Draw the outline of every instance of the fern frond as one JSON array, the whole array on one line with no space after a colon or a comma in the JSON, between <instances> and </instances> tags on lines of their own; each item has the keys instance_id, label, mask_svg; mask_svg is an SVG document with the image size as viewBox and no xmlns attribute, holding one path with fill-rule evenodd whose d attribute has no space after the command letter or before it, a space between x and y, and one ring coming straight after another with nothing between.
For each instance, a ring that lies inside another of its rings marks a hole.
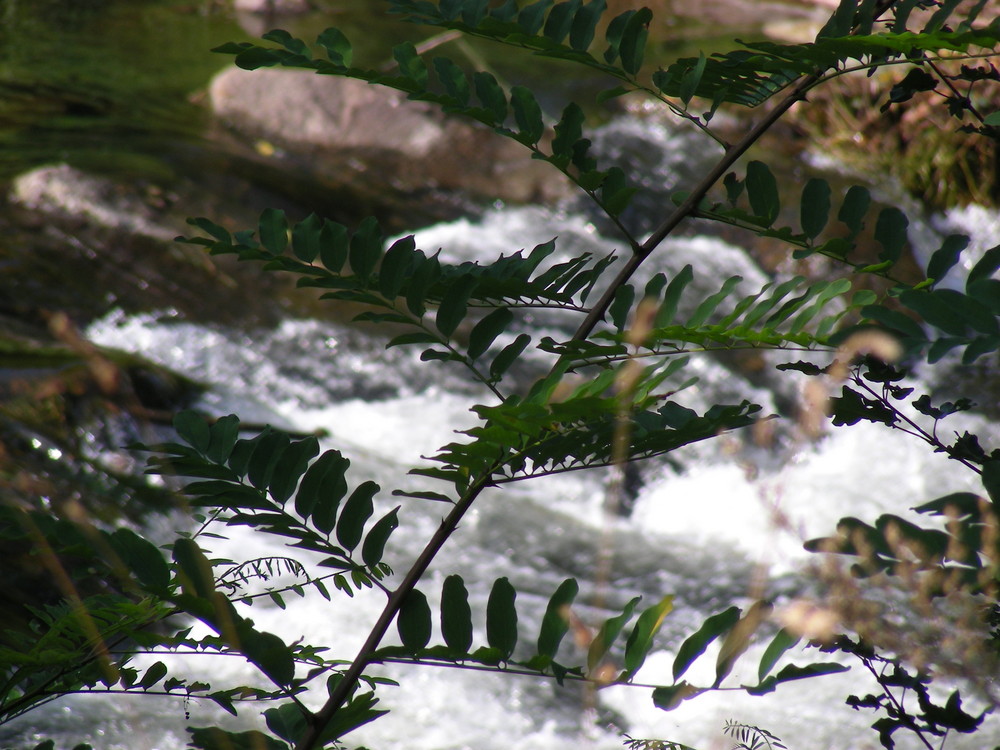
<instances>
[{"instance_id":1,"label":"fern frond","mask_svg":"<svg viewBox=\"0 0 1000 750\"><path fill-rule=\"evenodd\" d=\"M733 720L727 720L724 729L725 734L736 739L738 744L734 746L734 750L787 750L787 746L777 737L767 730L753 725L740 723Z\"/></svg>"}]
</instances>

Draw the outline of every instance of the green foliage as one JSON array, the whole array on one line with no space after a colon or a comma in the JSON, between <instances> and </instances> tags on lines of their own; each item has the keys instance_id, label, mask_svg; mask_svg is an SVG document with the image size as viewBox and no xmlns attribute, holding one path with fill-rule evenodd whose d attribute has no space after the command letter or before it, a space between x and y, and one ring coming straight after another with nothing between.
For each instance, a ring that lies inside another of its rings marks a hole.
<instances>
[{"instance_id":1,"label":"green foliage","mask_svg":"<svg viewBox=\"0 0 1000 750\"><path fill-rule=\"evenodd\" d=\"M981 3L957 24L948 22L956 3L944 3L918 31L907 24L917 0L885 4L844 0L812 44L749 43L732 52L681 59L651 74L642 70L652 12L643 7L606 19L606 1L389 0L392 12L412 21L589 68L611 80L599 102L634 91L651 98L728 148L702 181L679 194L658 229L642 240L619 221L639 187L618 167L603 168L590 153L586 108L571 100L553 118L532 91L402 43L392 50L393 70L355 67L350 40L329 28L310 45L281 30L263 36L269 46L246 42L219 47L245 70L281 65L388 86L485 125L569 177L607 216L629 251L611 279L615 257L559 257L556 239L483 263L449 263L446 253L421 251L411 235L387 244L382 226L371 216L350 227L313 214L295 223L277 208L263 211L256 227L233 232L205 217L189 220L201 233L182 241L291 275L332 303L350 303L359 321L389 326L386 347L417 346L428 367L458 366L490 392L488 402L472 406L477 422L410 472L430 486L390 491L405 501L390 508L379 484L349 477L350 461L342 452L270 427L246 438L235 415L210 422L184 411L173 422L179 441L150 446L149 472L179 483L199 526L161 548L131 530L109 532L2 505L0 535L38 544L53 565L74 556L100 572L108 590L31 612L35 631L8 631L0 649L0 719L8 720L60 696L79 691L167 694L210 700L234 715L242 702L267 703L265 732L192 726L190 745L199 748L339 748L343 736L383 714L376 692L391 681L367 674L374 664L392 662L485 670L602 685L633 685L675 604L670 592L641 608L638 596L589 629L578 622L579 581L567 579L551 594L536 633L518 614L518 589L505 577L494 581L478 633L466 581L455 572L444 577L438 613L420 586L424 573L484 490L551 474L598 469L670 454L679 448L757 423L761 407L746 400L696 411L683 404L689 358L721 349L808 350L837 360L829 370L805 361L780 367L821 378L850 365L839 360L858 330L878 326L897 335L906 362L935 362L954 350L968 363L1000 349L999 247L990 250L973 266L962 291L939 285L969 243L951 235L931 257L919 284L902 280L910 220L896 207L876 207L864 186L839 193L824 179L812 177L793 198L763 161L736 162L790 106L848 70L915 65L887 94L893 107L936 85L931 59L941 51L960 57L997 48L1000 25L974 25ZM946 528L924 529L892 513L874 522L843 518L834 537L810 542L807 548L853 556L858 575L920 573L937 593L996 595L995 504L1000 501L1000 458L967 433L948 443L937 436L937 422L972 405L965 399L935 404L925 395L907 402L935 425L924 430L900 408L914 390L900 385L904 373L871 357L857 363L831 409L835 426L869 421L909 432L981 475L990 502L969 493L952 493L915 509L946 520ZM670 684L652 686L652 702L666 711L707 691L730 689L759 696L788 682L846 670L838 661L781 664L800 642L798 633L768 627L772 603L756 601L708 616L676 649ZM748 292L738 276L719 280L718 292L691 300L696 268L653 276L640 293L631 277L657 247L686 218L702 218L787 246L793 259L823 256L844 270L843 277L825 281L780 277ZM385 594L385 605L359 654L351 662L319 645L285 642L241 613L263 595L283 609L287 595L332 597L329 583L348 598L365 588ZM851 700L887 714L874 725L885 748L899 728L930 735L974 731L982 720L964 713L957 691L942 707L931 701L925 678L843 636L823 648L894 668L880 694ZM161 651L238 655L253 664L270 687L214 686L170 674L161 660L142 670L129 666L133 652ZM447 515L413 562L401 561L394 533L412 501L438 502ZM243 526L282 541L295 556L220 560L210 548L228 528ZM708 125L721 106L774 104L739 143L731 145ZM528 315L541 309L577 322L576 334L559 339L530 333ZM779 738L755 725L730 722L725 730L743 749L785 748ZM735 666L761 638L768 638L753 684L731 684ZM506 375L531 353L549 368L527 388ZM713 683L698 686L682 679L717 642ZM908 711L890 691L901 686L917 696L917 712ZM676 742L626 739L629 748L684 748ZM980 133L994 134L995 114L980 119ZM194 639L187 623L206 624L209 635ZM864 254L868 228L877 246L877 258ZM876 276L887 293L857 287ZM394 624L399 645L384 643Z\"/></svg>"}]
</instances>

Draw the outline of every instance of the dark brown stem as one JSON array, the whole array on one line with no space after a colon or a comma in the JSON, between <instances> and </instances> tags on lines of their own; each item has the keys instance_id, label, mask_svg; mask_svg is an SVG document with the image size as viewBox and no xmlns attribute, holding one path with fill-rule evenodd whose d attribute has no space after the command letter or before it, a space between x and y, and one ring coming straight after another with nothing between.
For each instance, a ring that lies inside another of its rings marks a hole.
<instances>
[{"instance_id":1,"label":"dark brown stem","mask_svg":"<svg viewBox=\"0 0 1000 750\"><path fill-rule=\"evenodd\" d=\"M573 340L578 341L587 338L605 314L619 288L628 281L638 268L661 242L685 219L693 215L702 200L716 183L752 145L756 143L795 103L804 99L808 90L821 81L826 70L813 73L799 79L789 93L737 143L729 147L718 163L693 189L687 197L631 256L602 297L592 308L573 336ZM877 20L892 8L896 0L884 0L876 8L873 20Z\"/></svg>"},{"instance_id":2,"label":"dark brown stem","mask_svg":"<svg viewBox=\"0 0 1000 750\"><path fill-rule=\"evenodd\" d=\"M319 746L320 737L338 710L342 707L357 684L365 668L370 664L372 657L399 611L406 596L416 585L434 558L457 527L464 515L487 485L487 481L492 472L485 472L480 482L472 485L445 518L397 587L391 594L383 610L355 659L331 693L323 707L311 717L309 727L295 746L295 750L311 750Z\"/></svg>"},{"instance_id":3,"label":"dark brown stem","mask_svg":"<svg viewBox=\"0 0 1000 750\"><path fill-rule=\"evenodd\" d=\"M593 307L574 335L573 340L582 340L588 337L605 314L619 288L628 281L638 268L661 242L685 219L691 216L707 193L747 150L759 140L785 113L793 105L804 98L805 92L820 79L824 73L820 72L801 78L789 94L739 141L728 148L718 163L694 188L687 197L632 255L618 274L602 297Z\"/></svg>"}]
</instances>

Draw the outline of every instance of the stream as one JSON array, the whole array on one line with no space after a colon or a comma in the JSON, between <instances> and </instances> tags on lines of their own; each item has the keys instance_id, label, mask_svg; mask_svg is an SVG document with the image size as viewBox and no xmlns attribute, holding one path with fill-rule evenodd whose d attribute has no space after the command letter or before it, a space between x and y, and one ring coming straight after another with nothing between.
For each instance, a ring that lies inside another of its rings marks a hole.
<instances>
[{"instance_id":1,"label":"stream","mask_svg":"<svg viewBox=\"0 0 1000 750\"><path fill-rule=\"evenodd\" d=\"M0 205L0 226L9 229L0 256L8 272L0 312L33 322L39 309L70 309L87 341L139 356L205 386L192 405L211 415L238 414L243 421L323 434L322 445L350 456L354 483L371 477L387 492L419 486L405 472L473 422L470 406L489 402L490 394L444 364L421 362L414 348L384 349L384 339L271 280L256 300L255 269L223 267L227 285L184 250L170 250L169 263L135 266L167 237L183 231L182 216L198 214L240 220L266 204L304 213L341 195L319 178L305 188L260 156L268 146L240 144L199 103L208 80L228 62L199 52L227 40L245 38L259 18L241 18L217 2L77 2L0 0L0 92L0 182L9 192ZM579 579L583 603L603 597L612 609L640 594L647 605L670 593L675 604L637 681L669 685L675 649L710 614L763 595L783 605L817 592L818 561L801 547L804 540L830 534L842 516L868 520L952 492L977 490L975 478L913 438L870 424L828 429L809 441L786 418L767 441L743 433L699 444L641 466L631 515L610 517L603 512L608 476L582 471L486 493L420 585L434 608L444 577L457 572L467 581L479 644L489 585L504 575L517 587L523 639L536 630L549 595L566 576ZM878 747L872 714L848 708L843 699L873 690L860 670L784 685L761 698L726 691L701 696L668 713L654 707L645 688L603 689L596 700L570 685L463 670L388 665L379 669L401 686L379 688L387 715L347 736L348 744L382 750L541 750L622 748L621 734L680 742L705 750L732 746L721 732L727 719L762 726L794 750L865 750ZM462 199L419 221L412 206L381 206L395 232L416 234L417 245L450 261L485 260L556 238L560 255L622 251L598 219L577 201L467 207ZM141 697L76 696L48 705L0 729L0 747L20 750L52 737L60 748L86 741L103 750L177 750L186 746L186 727L214 723L238 729L263 725L251 706L236 720L207 702ZM621 162L646 189L638 205L656 207L700 165L689 132L625 110L601 126L594 139L598 153ZM381 593L368 590L349 602L287 598L287 610L261 599L250 612L259 627L285 639L332 645L343 659L354 655L384 603ZM690 408L752 399L768 413L791 414L802 383L772 367L793 358L771 353L752 363L717 357L695 358L687 370L700 380L681 395ZM771 278L755 256L727 235L696 225L665 243L642 273L674 275L689 262L702 271L694 289L715 292L721 279L738 273L749 290ZM941 234L961 230L973 236L972 255L1000 242L1000 213L976 205L929 217L914 205L911 239L918 252L937 247ZM388 557L398 575L441 519L435 504L407 501ZM249 666L234 658L169 657L170 668L220 687L253 679ZM297 34L314 23L362 29L372 22L370 4L336 3L314 17L287 19ZM997 403L986 389L986 408L950 417L947 429L978 433L987 444L1000 442ZM235 529L212 552L240 558L284 554L286 547ZM1000 717L989 715L979 734L947 738L948 750L970 750L1000 743ZM573 321L538 315L524 319L524 329L539 335L570 330ZM730 681L753 683L766 639L740 661ZM145 530L166 542L182 514L150 515ZM946 394L954 371L943 368L918 374L926 388ZM688 673L691 682L712 682L713 650ZM512 376L525 389L545 364L540 356ZM609 586L599 585L599 556L607 545L613 554ZM61 170L52 183L26 183L24 176L39 167ZM897 200L892 184L872 186L883 201ZM797 650L793 662L820 661L817 651ZM142 425L123 418L121 432L143 435ZM64 263L64 278L40 275L39 257L47 274ZM602 611L585 603L581 614L596 621ZM652 219L640 210L628 220L641 227ZM107 38L99 53L80 38ZM918 746L901 732L896 738L900 750ZM82 269L112 267L99 281ZM71 222L62 186L78 208ZM13 44L28 34L37 44ZM979 705L969 692L965 710ZM106 218L127 214L127 225ZM405 32L390 26L390 41Z\"/></svg>"}]
</instances>

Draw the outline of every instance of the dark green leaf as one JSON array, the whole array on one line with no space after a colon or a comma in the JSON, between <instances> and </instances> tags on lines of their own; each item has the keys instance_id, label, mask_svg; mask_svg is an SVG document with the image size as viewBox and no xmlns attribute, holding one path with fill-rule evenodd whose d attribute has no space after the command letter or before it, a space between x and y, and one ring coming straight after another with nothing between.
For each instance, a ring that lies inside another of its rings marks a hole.
<instances>
[{"instance_id":1,"label":"dark green leaf","mask_svg":"<svg viewBox=\"0 0 1000 750\"><path fill-rule=\"evenodd\" d=\"M324 266L333 273L340 273L347 259L349 242L349 235L347 229L343 225L326 220L321 234L320 258Z\"/></svg>"},{"instance_id":2,"label":"dark green leaf","mask_svg":"<svg viewBox=\"0 0 1000 750\"><path fill-rule=\"evenodd\" d=\"M812 178L807 182L802 194L800 219L803 231L809 238L813 239L821 233L827 224L831 207L831 190L829 184L825 180L818 178Z\"/></svg>"},{"instance_id":3,"label":"dark green leaf","mask_svg":"<svg viewBox=\"0 0 1000 750\"><path fill-rule=\"evenodd\" d=\"M521 140L526 145L536 145L544 133L544 127L541 110L531 90L519 85L514 85L511 90L511 104Z\"/></svg>"},{"instance_id":4,"label":"dark green leaf","mask_svg":"<svg viewBox=\"0 0 1000 750\"><path fill-rule=\"evenodd\" d=\"M800 667L796 665L788 665L782 669L775 675L768 677L757 686L752 688L746 688L747 692L753 695L761 695L773 691L778 684L785 682L817 676L844 672L849 670L849 666L833 663L815 663Z\"/></svg>"},{"instance_id":5,"label":"dark green leaf","mask_svg":"<svg viewBox=\"0 0 1000 750\"><path fill-rule=\"evenodd\" d=\"M747 166L745 185L751 208L756 216L764 220L767 226L771 226L777 219L780 209L780 201L776 179L767 165L759 161L750 161Z\"/></svg>"},{"instance_id":6,"label":"dark green leaf","mask_svg":"<svg viewBox=\"0 0 1000 750\"><path fill-rule=\"evenodd\" d=\"M352 48L348 39L338 29L330 27L323 31L317 38L317 43L325 49L328 57L335 64L350 67L352 63Z\"/></svg>"},{"instance_id":7,"label":"dark green leaf","mask_svg":"<svg viewBox=\"0 0 1000 750\"><path fill-rule=\"evenodd\" d=\"M517 615L515 605L516 593L506 577L495 580L487 603L487 641L490 647L497 649L504 660L509 659L512 654L518 638L517 627Z\"/></svg>"},{"instance_id":8,"label":"dark green leaf","mask_svg":"<svg viewBox=\"0 0 1000 750\"><path fill-rule=\"evenodd\" d=\"M373 217L367 217L362 222L358 229L352 237L350 243L349 259L353 273L362 279L367 279L374 270L382 254L382 234L377 220Z\"/></svg>"},{"instance_id":9,"label":"dark green leaf","mask_svg":"<svg viewBox=\"0 0 1000 750\"><path fill-rule=\"evenodd\" d=\"M445 579L442 590L441 617L441 627L443 638L448 647L460 653L468 653L473 639L473 630L467 589L461 577L457 575L450 575Z\"/></svg>"},{"instance_id":10,"label":"dark green leaf","mask_svg":"<svg viewBox=\"0 0 1000 750\"><path fill-rule=\"evenodd\" d=\"M570 45L573 49L584 52L589 48L593 40L598 23L607 6L605 0L591 0L582 7L575 15L570 32Z\"/></svg>"},{"instance_id":11,"label":"dark green leaf","mask_svg":"<svg viewBox=\"0 0 1000 750\"><path fill-rule=\"evenodd\" d=\"M658 631L664 619L673 610L673 596L668 595L658 603L648 608L641 613L626 642L625 648L624 665L625 671L630 675L634 675L644 662L652 646L652 639Z\"/></svg>"},{"instance_id":12,"label":"dark green leaf","mask_svg":"<svg viewBox=\"0 0 1000 750\"><path fill-rule=\"evenodd\" d=\"M563 111L560 121L554 127L555 136L552 142L552 152L556 155L572 156L573 147L582 136L582 128L585 118L583 111L576 103L570 102Z\"/></svg>"},{"instance_id":13,"label":"dark green leaf","mask_svg":"<svg viewBox=\"0 0 1000 750\"><path fill-rule=\"evenodd\" d=\"M518 15L517 22L521 29L528 35L535 35L543 26L546 11L552 6L554 0L537 0L539 1L528 5L523 8Z\"/></svg>"},{"instance_id":14,"label":"dark green leaf","mask_svg":"<svg viewBox=\"0 0 1000 750\"><path fill-rule=\"evenodd\" d=\"M483 108L490 112L496 125L502 125L507 117L507 98L495 77L489 73L480 71L473 74L473 82L477 97Z\"/></svg>"},{"instance_id":15,"label":"dark green leaf","mask_svg":"<svg viewBox=\"0 0 1000 750\"><path fill-rule=\"evenodd\" d=\"M406 301L408 309L416 316L422 317L425 312L425 299L429 289L439 278L441 274L441 265L436 255L428 258L424 257L419 251L416 256L419 262L413 271L406 293Z\"/></svg>"},{"instance_id":16,"label":"dark green leaf","mask_svg":"<svg viewBox=\"0 0 1000 750\"><path fill-rule=\"evenodd\" d=\"M832 37L844 37L849 35L853 29L855 14L859 0L841 0L837 9L819 33L817 39Z\"/></svg>"},{"instance_id":17,"label":"dark green leaf","mask_svg":"<svg viewBox=\"0 0 1000 750\"><path fill-rule=\"evenodd\" d=\"M418 344L443 344L440 336L430 333L422 331L415 331L413 332L401 334L390 339L386 346L387 349L391 347Z\"/></svg>"},{"instance_id":18,"label":"dark green leaf","mask_svg":"<svg viewBox=\"0 0 1000 750\"><path fill-rule=\"evenodd\" d=\"M288 223L284 211L267 207L261 214L259 221L259 236L261 244L272 253L279 255L283 253L288 243Z\"/></svg>"},{"instance_id":19,"label":"dark green leaf","mask_svg":"<svg viewBox=\"0 0 1000 750\"><path fill-rule=\"evenodd\" d=\"M393 57L397 62L401 74L414 81L418 89L425 89L427 85L428 73L426 64L419 55L412 42L404 42L393 47Z\"/></svg>"},{"instance_id":20,"label":"dark green leaf","mask_svg":"<svg viewBox=\"0 0 1000 750\"><path fill-rule=\"evenodd\" d=\"M225 229L219 225L212 222L206 218L199 217L197 218L188 218L187 223L191 225L196 226L204 231L220 242L227 244L231 243L232 239L230 233Z\"/></svg>"},{"instance_id":21,"label":"dark green leaf","mask_svg":"<svg viewBox=\"0 0 1000 750\"><path fill-rule=\"evenodd\" d=\"M294 703L289 702L264 711L264 715L267 726L274 734L288 741L294 745L307 727L307 720L299 706Z\"/></svg>"},{"instance_id":22,"label":"dark green leaf","mask_svg":"<svg viewBox=\"0 0 1000 750\"><path fill-rule=\"evenodd\" d=\"M938 283L958 261L962 251L969 245L969 238L964 235L953 234L946 237L940 248L934 252L929 261L926 272L927 278Z\"/></svg>"},{"instance_id":23,"label":"dark green leaf","mask_svg":"<svg viewBox=\"0 0 1000 750\"><path fill-rule=\"evenodd\" d=\"M489 314L476 324L470 333L467 354L470 359L474 360L483 355L490 347L499 335L504 332L513 320L513 315L507 307L500 307Z\"/></svg>"},{"instance_id":24,"label":"dark green leaf","mask_svg":"<svg viewBox=\"0 0 1000 750\"><path fill-rule=\"evenodd\" d=\"M680 97L685 106L688 106L698 88L705 71L707 59L703 52L702 52L694 66L685 73L680 85Z\"/></svg>"},{"instance_id":25,"label":"dark green leaf","mask_svg":"<svg viewBox=\"0 0 1000 750\"><path fill-rule=\"evenodd\" d=\"M438 329L446 339L452 335L458 326L464 319L467 312L469 297L480 281L473 274L466 274L448 287L446 295L439 306L435 320L436 325Z\"/></svg>"},{"instance_id":26,"label":"dark green leaf","mask_svg":"<svg viewBox=\"0 0 1000 750\"><path fill-rule=\"evenodd\" d=\"M412 269L412 262L415 256L415 242L413 236L409 235L394 242L384 255L379 271L379 292L388 300L393 300L397 297Z\"/></svg>"},{"instance_id":27,"label":"dark green leaf","mask_svg":"<svg viewBox=\"0 0 1000 750\"><path fill-rule=\"evenodd\" d=\"M310 462L319 452L319 444L317 438L312 435L288 446L281 455L280 460L274 469L268 485L270 495L279 505L283 505L292 495L296 488L300 479L306 471Z\"/></svg>"},{"instance_id":28,"label":"dark green leaf","mask_svg":"<svg viewBox=\"0 0 1000 750\"><path fill-rule=\"evenodd\" d=\"M896 310L875 306L866 306L861 309L862 315L892 330L898 331L905 336L917 340L925 340L926 336L919 323L911 317Z\"/></svg>"},{"instance_id":29,"label":"dark green leaf","mask_svg":"<svg viewBox=\"0 0 1000 750\"><path fill-rule=\"evenodd\" d=\"M606 39L609 45L608 49L604 52L604 58L607 63L612 64L619 57L621 41L627 24L630 19L636 12L635 10L627 10L614 18L609 24L606 33Z\"/></svg>"},{"instance_id":30,"label":"dark green leaf","mask_svg":"<svg viewBox=\"0 0 1000 750\"><path fill-rule=\"evenodd\" d=\"M169 566L158 547L129 529L123 528L117 530L108 537L113 549L125 565L136 577L143 586L155 592L164 592L169 584L170 576Z\"/></svg>"},{"instance_id":31,"label":"dark green leaf","mask_svg":"<svg viewBox=\"0 0 1000 750\"><path fill-rule=\"evenodd\" d=\"M983 484L992 502L995 507L1000 507L1000 459L994 458L985 463L983 466L982 478Z\"/></svg>"},{"instance_id":32,"label":"dark green leaf","mask_svg":"<svg viewBox=\"0 0 1000 750\"><path fill-rule=\"evenodd\" d=\"M730 204L735 207L745 188L745 182L738 179L735 173L731 172L725 175L723 182L727 195L727 199Z\"/></svg>"},{"instance_id":33,"label":"dark green leaf","mask_svg":"<svg viewBox=\"0 0 1000 750\"><path fill-rule=\"evenodd\" d=\"M271 67L279 64L287 56L286 52L261 47L251 46L238 53L234 59L234 63L236 66L246 70L253 70L265 67Z\"/></svg>"},{"instance_id":34,"label":"dark green leaf","mask_svg":"<svg viewBox=\"0 0 1000 750\"><path fill-rule=\"evenodd\" d=\"M382 559L386 542L391 534L398 526L398 520L397 516L400 506L398 506L376 522L366 536L362 548L362 560L367 567L374 568Z\"/></svg>"},{"instance_id":35,"label":"dark green leaf","mask_svg":"<svg viewBox=\"0 0 1000 750\"><path fill-rule=\"evenodd\" d=\"M522 333L510 344L504 347L490 365L490 379L497 382L509 368L520 356L531 340L530 335Z\"/></svg>"},{"instance_id":36,"label":"dark green leaf","mask_svg":"<svg viewBox=\"0 0 1000 750\"><path fill-rule=\"evenodd\" d=\"M345 474L350 463L338 450L328 450L308 468L301 482L295 498L295 511L306 520L312 516L314 525L325 533L329 533L334 527L337 509L340 501L347 492Z\"/></svg>"},{"instance_id":37,"label":"dark green leaf","mask_svg":"<svg viewBox=\"0 0 1000 750\"><path fill-rule=\"evenodd\" d=\"M916 312L927 322L945 332L957 336L963 336L966 332L966 322L954 307L951 300L947 300L940 294L941 290L923 290L919 291L909 290L900 295L900 301L907 307Z\"/></svg>"},{"instance_id":38,"label":"dark green leaf","mask_svg":"<svg viewBox=\"0 0 1000 750\"><path fill-rule=\"evenodd\" d=\"M211 434L209 426L203 417L193 410L184 410L176 414L173 420L173 425L179 436L199 452L203 453L208 450L211 440Z\"/></svg>"},{"instance_id":39,"label":"dark green leaf","mask_svg":"<svg viewBox=\"0 0 1000 750\"><path fill-rule=\"evenodd\" d=\"M477 27L482 20L486 15L490 0L464 0L462 11L462 18L465 24L473 28Z\"/></svg>"},{"instance_id":40,"label":"dark green leaf","mask_svg":"<svg viewBox=\"0 0 1000 750\"><path fill-rule=\"evenodd\" d=\"M247 478L255 488L263 490L268 486L285 450L290 442L289 436L283 432L271 430L263 434L250 457L247 467Z\"/></svg>"},{"instance_id":41,"label":"dark green leaf","mask_svg":"<svg viewBox=\"0 0 1000 750\"><path fill-rule=\"evenodd\" d=\"M664 299L657 313L654 324L656 328L663 328L674 322L679 302L684 289L693 279L692 265L688 264L671 280L664 294Z\"/></svg>"},{"instance_id":42,"label":"dark green leaf","mask_svg":"<svg viewBox=\"0 0 1000 750\"><path fill-rule=\"evenodd\" d=\"M177 566L177 575L185 594L205 599L211 598L215 591L214 576L212 566L196 542L190 538L182 537L176 540L173 545L173 559Z\"/></svg>"},{"instance_id":43,"label":"dark green leaf","mask_svg":"<svg viewBox=\"0 0 1000 750\"><path fill-rule=\"evenodd\" d=\"M373 498L380 489L379 485L373 481L367 480L357 487L345 503L337 523L336 534L338 542L347 550L353 550L360 541L363 531L364 525L373 512Z\"/></svg>"},{"instance_id":44,"label":"dark green leaf","mask_svg":"<svg viewBox=\"0 0 1000 750\"><path fill-rule=\"evenodd\" d=\"M312 212L306 219L296 224L292 232L292 248L296 257L306 263L312 263L319 255L321 244L321 235L323 227L323 220Z\"/></svg>"},{"instance_id":45,"label":"dark green leaf","mask_svg":"<svg viewBox=\"0 0 1000 750\"><path fill-rule=\"evenodd\" d=\"M659 708L666 711L672 710L678 706L685 700L705 691L702 689L698 689L686 682L682 682L672 686L665 686L656 688L653 692L652 697L654 704Z\"/></svg>"},{"instance_id":46,"label":"dark green leaf","mask_svg":"<svg viewBox=\"0 0 1000 750\"><path fill-rule=\"evenodd\" d=\"M588 650L587 667L589 671L595 670L600 664L611 648L624 626L631 617L641 597L634 597L626 606L620 614L605 621L593 639Z\"/></svg>"},{"instance_id":47,"label":"dark green leaf","mask_svg":"<svg viewBox=\"0 0 1000 750\"><path fill-rule=\"evenodd\" d=\"M289 685L294 678L295 664L292 650L275 634L256 630L245 620L237 624L237 643L240 650L269 677L280 685Z\"/></svg>"},{"instance_id":48,"label":"dark green leaf","mask_svg":"<svg viewBox=\"0 0 1000 750\"><path fill-rule=\"evenodd\" d=\"M677 680L686 671L696 658L702 654L710 643L736 625L740 618L740 609L734 606L722 612L711 616L705 620L697 632L686 639L679 649L673 665L673 678Z\"/></svg>"},{"instance_id":49,"label":"dark green leaf","mask_svg":"<svg viewBox=\"0 0 1000 750\"><path fill-rule=\"evenodd\" d=\"M440 81L448 95L457 101L459 105L464 106L468 104L471 93L468 80L461 68L450 59L442 57L436 57L433 61L433 65Z\"/></svg>"},{"instance_id":50,"label":"dark green leaf","mask_svg":"<svg viewBox=\"0 0 1000 750\"><path fill-rule=\"evenodd\" d=\"M970 271L966 281L966 287L968 291L977 281L990 279L1000 266L1000 244L987 250L983 255L975 264Z\"/></svg>"},{"instance_id":51,"label":"dark green leaf","mask_svg":"<svg viewBox=\"0 0 1000 750\"><path fill-rule=\"evenodd\" d=\"M425 595L417 589L413 589L406 594L397 617L397 629L403 646L413 652L417 652L425 648L430 640L432 630L431 611Z\"/></svg>"},{"instance_id":52,"label":"dark green leaf","mask_svg":"<svg viewBox=\"0 0 1000 750\"><path fill-rule=\"evenodd\" d=\"M579 585L575 579L570 578L565 580L557 589L550 599L545 613L543 617L537 644L538 654L551 659L555 657L562 639L569 630L570 622L569 609L579 591Z\"/></svg>"},{"instance_id":53,"label":"dark green leaf","mask_svg":"<svg viewBox=\"0 0 1000 750\"><path fill-rule=\"evenodd\" d=\"M612 323L619 332L623 332L628 323L628 318L633 306L635 294L634 288L630 284L625 284L618 289L614 298L609 308L609 313Z\"/></svg>"},{"instance_id":54,"label":"dark green leaf","mask_svg":"<svg viewBox=\"0 0 1000 750\"><path fill-rule=\"evenodd\" d=\"M555 5L550 12L543 27L544 36L560 44L570 31L574 15L580 7L581 0L566 0Z\"/></svg>"},{"instance_id":55,"label":"dark green leaf","mask_svg":"<svg viewBox=\"0 0 1000 750\"><path fill-rule=\"evenodd\" d=\"M301 40L294 37L286 31L279 29L275 29L261 35L262 39L275 42L279 44L295 54L304 56L309 54L308 46Z\"/></svg>"},{"instance_id":56,"label":"dark green leaf","mask_svg":"<svg viewBox=\"0 0 1000 750\"><path fill-rule=\"evenodd\" d=\"M618 46L618 52L621 58L622 68L627 72L634 75L641 69L642 65L649 24L652 18L652 12L647 8L643 7L635 11L626 21L621 33L621 40Z\"/></svg>"},{"instance_id":57,"label":"dark green leaf","mask_svg":"<svg viewBox=\"0 0 1000 750\"><path fill-rule=\"evenodd\" d=\"M852 238L860 232L864 225L864 218L870 206L871 200L869 191L863 187L854 185L848 190L838 214L838 220L845 224L850 230Z\"/></svg>"},{"instance_id":58,"label":"dark green leaf","mask_svg":"<svg viewBox=\"0 0 1000 750\"><path fill-rule=\"evenodd\" d=\"M289 745L273 738L262 732L255 730L236 733L227 731L217 727L209 727L203 728L189 727L190 737L188 745L199 750L289 750Z\"/></svg>"},{"instance_id":59,"label":"dark green leaf","mask_svg":"<svg viewBox=\"0 0 1000 750\"><path fill-rule=\"evenodd\" d=\"M879 256L880 260L895 263L901 257L902 251L908 240L907 232L908 220L900 210L894 207L885 208L879 213L874 234L875 238L883 247L883 251Z\"/></svg>"},{"instance_id":60,"label":"dark green leaf","mask_svg":"<svg viewBox=\"0 0 1000 750\"><path fill-rule=\"evenodd\" d=\"M223 464L227 462L238 438L240 420L234 415L227 415L217 419L210 427L210 439L208 447L205 452L207 458L217 464Z\"/></svg>"},{"instance_id":61,"label":"dark green leaf","mask_svg":"<svg viewBox=\"0 0 1000 750\"><path fill-rule=\"evenodd\" d=\"M153 686L166 676L168 670L163 662L158 661L147 668L142 678L138 684L143 690L147 690Z\"/></svg>"},{"instance_id":62,"label":"dark green leaf","mask_svg":"<svg viewBox=\"0 0 1000 750\"><path fill-rule=\"evenodd\" d=\"M725 678L729 675L738 659L745 653L754 635L771 614L774 606L768 602L758 600L751 605L740 620L729 632L723 640L718 653L716 663L716 676L712 687L718 687Z\"/></svg>"},{"instance_id":63,"label":"dark green leaf","mask_svg":"<svg viewBox=\"0 0 1000 750\"><path fill-rule=\"evenodd\" d=\"M517 0L503 0L502 4L495 7L490 10L490 17L494 18L502 22L507 23L513 22L516 18L519 10Z\"/></svg>"}]
</instances>

